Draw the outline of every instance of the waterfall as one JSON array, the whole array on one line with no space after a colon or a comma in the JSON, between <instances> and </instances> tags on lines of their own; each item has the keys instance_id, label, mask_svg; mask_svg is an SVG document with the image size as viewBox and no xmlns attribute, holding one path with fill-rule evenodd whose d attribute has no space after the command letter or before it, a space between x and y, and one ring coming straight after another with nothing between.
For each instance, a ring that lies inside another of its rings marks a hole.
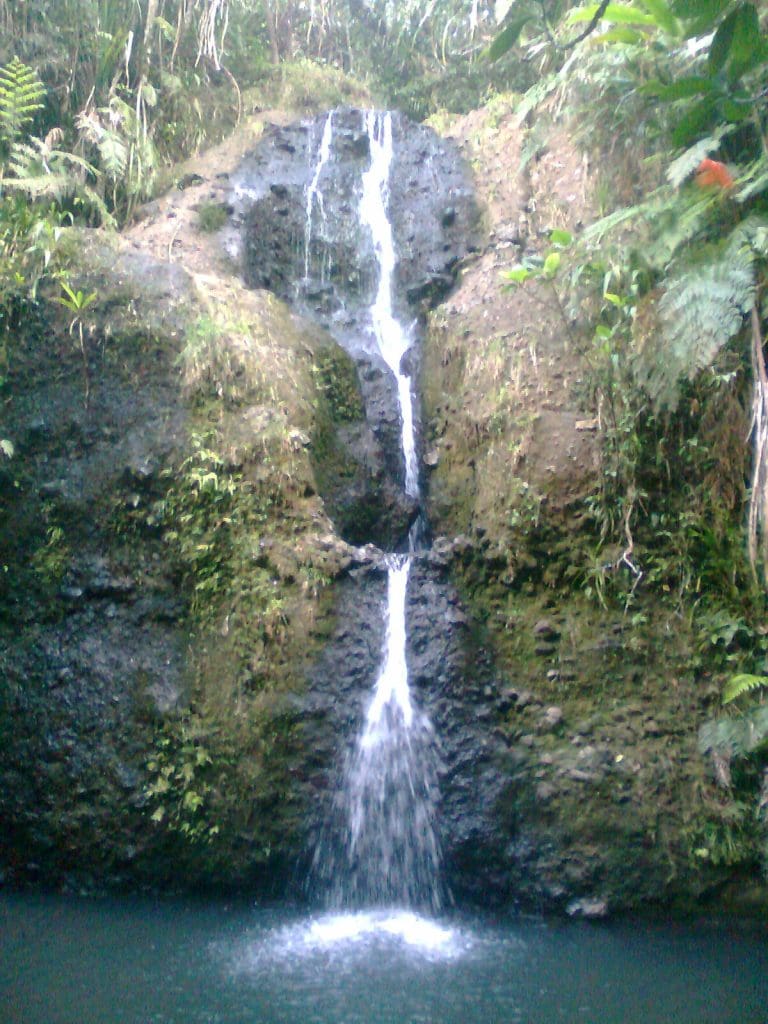
<instances>
[{"instance_id":1,"label":"waterfall","mask_svg":"<svg viewBox=\"0 0 768 1024\"><path fill-rule=\"evenodd\" d=\"M387 628L381 666L359 735L345 762L342 784L336 798L336 812L346 827L346 839L338 848L320 853L334 906L369 906L394 905L438 910L442 903L440 880L440 852L436 829L437 767L434 732L427 716L412 704L405 653L406 637L405 610L410 561L409 556L392 556L388 573Z\"/></svg>"},{"instance_id":2,"label":"waterfall","mask_svg":"<svg viewBox=\"0 0 768 1024\"><path fill-rule=\"evenodd\" d=\"M430 719L411 700L406 653L406 601L411 555L390 555L388 561L386 636L380 667L360 731L345 760L341 785L335 799L335 811L343 837L325 838L317 847L314 867L328 887L333 906L415 906L438 910L442 903L440 881L440 851L436 827L438 757ZM364 124L370 144L371 164L363 176L359 215L361 227L370 230L377 262L378 282L369 314L379 352L397 379L407 495L418 499L419 493L412 397L409 378L401 372L402 360L412 341L393 313L393 289L396 255L388 205L393 146L391 113L367 112Z\"/></svg>"},{"instance_id":3,"label":"waterfall","mask_svg":"<svg viewBox=\"0 0 768 1024\"><path fill-rule=\"evenodd\" d=\"M363 190L359 211L360 223L372 233L379 273L378 289L370 311L371 321L380 354L395 376L398 390L398 401L402 424L402 445L405 461L405 490L410 497L418 497L419 493L412 396L409 377L401 372L403 357L412 345L409 333L393 314L393 278L396 262L393 233L388 211L389 189L388 185L393 153L392 118L389 112L379 113L370 110L365 116L365 126L370 143L371 163L369 170L363 176Z\"/></svg>"},{"instance_id":4,"label":"waterfall","mask_svg":"<svg viewBox=\"0 0 768 1024\"><path fill-rule=\"evenodd\" d=\"M323 210L322 193L319 188L320 178L331 152L333 133L333 110L327 116L324 125L313 176L306 193L305 235L304 244L304 281L308 282L310 274L310 261L313 211L316 198L322 216Z\"/></svg>"}]
</instances>

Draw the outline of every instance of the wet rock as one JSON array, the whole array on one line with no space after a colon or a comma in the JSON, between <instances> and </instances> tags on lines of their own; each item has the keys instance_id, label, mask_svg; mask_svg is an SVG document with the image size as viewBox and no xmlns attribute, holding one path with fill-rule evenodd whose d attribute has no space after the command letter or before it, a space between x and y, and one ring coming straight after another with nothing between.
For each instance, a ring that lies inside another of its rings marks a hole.
<instances>
[{"instance_id":1,"label":"wet rock","mask_svg":"<svg viewBox=\"0 0 768 1024\"><path fill-rule=\"evenodd\" d=\"M506 702L511 706L515 706L519 711L530 705L533 699L533 694L527 690L518 689L514 687L507 687L502 691L501 699Z\"/></svg>"},{"instance_id":2,"label":"wet rock","mask_svg":"<svg viewBox=\"0 0 768 1024\"><path fill-rule=\"evenodd\" d=\"M560 638L560 632L549 619L544 618L537 621L533 628L533 633L536 638L542 641L547 641L554 642Z\"/></svg>"},{"instance_id":3,"label":"wet rock","mask_svg":"<svg viewBox=\"0 0 768 1024\"><path fill-rule=\"evenodd\" d=\"M566 905L566 913L571 917L589 919L602 919L608 916L608 904L604 899L586 897L572 900Z\"/></svg>"},{"instance_id":4,"label":"wet rock","mask_svg":"<svg viewBox=\"0 0 768 1024\"><path fill-rule=\"evenodd\" d=\"M540 720L540 728L544 731L550 731L557 728L562 723L563 717L563 712L561 708L556 706L550 706L545 711Z\"/></svg>"}]
</instances>

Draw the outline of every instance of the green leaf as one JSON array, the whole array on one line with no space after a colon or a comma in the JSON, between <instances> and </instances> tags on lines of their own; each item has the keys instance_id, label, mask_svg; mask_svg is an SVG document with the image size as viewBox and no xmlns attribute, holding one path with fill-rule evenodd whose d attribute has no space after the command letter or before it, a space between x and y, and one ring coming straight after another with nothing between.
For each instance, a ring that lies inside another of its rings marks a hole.
<instances>
[{"instance_id":1,"label":"green leaf","mask_svg":"<svg viewBox=\"0 0 768 1024\"><path fill-rule=\"evenodd\" d=\"M704 34L712 30L717 20L729 4L730 0L680 0L673 0L671 7L673 14L689 23L686 26L686 33L687 37Z\"/></svg>"},{"instance_id":2,"label":"green leaf","mask_svg":"<svg viewBox=\"0 0 768 1024\"><path fill-rule=\"evenodd\" d=\"M672 0L671 9L675 16L682 18L708 18L715 21L731 1L729 0Z\"/></svg>"},{"instance_id":3,"label":"green leaf","mask_svg":"<svg viewBox=\"0 0 768 1024\"><path fill-rule=\"evenodd\" d=\"M752 104L743 104L730 99L724 99L719 102L718 108L724 119L731 123L738 123L751 117L753 112Z\"/></svg>"},{"instance_id":4,"label":"green leaf","mask_svg":"<svg viewBox=\"0 0 768 1024\"><path fill-rule=\"evenodd\" d=\"M502 275L505 279L515 284L523 283L531 277L531 273L529 269L522 266L518 266L506 272Z\"/></svg>"},{"instance_id":5,"label":"green leaf","mask_svg":"<svg viewBox=\"0 0 768 1024\"><path fill-rule=\"evenodd\" d=\"M758 14L752 3L746 3L737 8L734 14L734 24L729 53L730 64L729 71L729 79L732 83L736 81L751 67L762 52L762 44Z\"/></svg>"},{"instance_id":6,"label":"green leaf","mask_svg":"<svg viewBox=\"0 0 768 1024\"><path fill-rule=\"evenodd\" d=\"M557 252L549 252L544 260L543 269L543 275L548 278L551 278L555 276L561 264L561 255Z\"/></svg>"},{"instance_id":7,"label":"green leaf","mask_svg":"<svg viewBox=\"0 0 768 1024\"><path fill-rule=\"evenodd\" d=\"M734 27L730 50L731 57L741 62L748 60L761 47L760 26L757 11L753 3L743 3L736 9Z\"/></svg>"},{"instance_id":8,"label":"green leaf","mask_svg":"<svg viewBox=\"0 0 768 1024\"><path fill-rule=\"evenodd\" d=\"M161 805L162 806L157 807L151 816L151 820L157 823L162 822L165 816L166 811L165 807Z\"/></svg>"},{"instance_id":9,"label":"green leaf","mask_svg":"<svg viewBox=\"0 0 768 1024\"><path fill-rule=\"evenodd\" d=\"M203 798L197 793L190 790L185 793L182 803L185 810L192 812L197 811L203 803Z\"/></svg>"},{"instance_id":10,"label":"green leaf","mask_svg":"<svg viewBox=\"0 0 768 1024\"><path fill-rule=\"evenodd\" d=\"M156 15L154 22L155 25L163 36L167 42L174 42L176 35L176 29L164 18Z\"/></svg>"},{"instance_id":11,"label":"green leaf","mask_svg":"<svg viewBox=\"0 0 768 1024\"><path fill-rule=\"evenodd\" d=\"M521 33L526 24L533 19L531 15L525 14L517 17L508 22L493 40L485 52L485 56L488 61L493 62L497 60L505 54L516 44Z\"/></svg>"},{"instance_id":12,"label":"green leaf","mask_svg":"<svg viewBox=\"0 0 768 1024\"><path fill-rule=\"evenodd\" d=\"M0 451L8 458L12 458L14 455L15 449L13 444L10 440L6 439L0 439Z\"/></svg>"},{"instance_id":13,"label":"green leaf","mask_svg":"<svg viewBox=\"0 0 768 1024\"><path fill-rule=\"evenodd\" d=\"M675 146L689 145L704 129L710 126L716 110L716 103L714 97L708 96L690 110L679 120L672 133L672 140Z\"/></svg>"},{"instance_id":14,"label":"green leaf","mask_svg":"<svg viewBox=\"0 0 768 1024\"><path fill-rule=\"evenodd\" d=\"M563 229L553 229L550 234L550 242L555 245L566 247L570 246L573 241L573 235L569 232Z\"/></svg>"},{"instance_id":15,"label":"green leaf","mask_svg":"<svg viewBox=\"0 0 768 1024\"><path fill-rule=\"evenodd\" d=\"M688 76L666 86L657 80L647 83L639 89L641 94L655 96L666 103L698 95L711 93L715 87L711 78L698 76Z\"/></svg>"},{"instance_id":16,"label":"green leaf","mask_svg":"<svg viewBox=\"0 0 768 1024\"><path fill-rule=\"evenodd\" d=\"M640 0L641 5L654 16L657 25L669 35L677 37L680 31L680 27L677 19L673 13L671 6L664 0Z\"/></svg>"},{"instance_id":17,"label":"green leaf","mask_svg":"<svg viewBox=\"0 0 768 1024\"><path fill-rule=\"evenodd\" d=\"M728 59L739 12L738 9L729 13L718 28L709 49L708 64L710 74L715 75L724 67Z\"/></svg>"},{"instance_id":18,"label":"green leaf","mask_svg":"<svg viewBox=\"0 0 768 1024\"><path fill-rule=\"evenodd\" d=\"M722 698L722 704L730 703L746 693L752 692L758 689L768 687L768 676L760 676L745 673L735 675L729 680L724 688Z\"/></svg>"},{"instance_id":19,"label":"green leaf","mask_svg":"<svg viewBox=\"0 0 768 1024\"><path fill-rule=\"evenodd\" d=\"M595 43L620 43L630 45L637 45L647 41L647 36L638 30L625 26L617 26L592 38Z\"/></svg>"}]
</instances>

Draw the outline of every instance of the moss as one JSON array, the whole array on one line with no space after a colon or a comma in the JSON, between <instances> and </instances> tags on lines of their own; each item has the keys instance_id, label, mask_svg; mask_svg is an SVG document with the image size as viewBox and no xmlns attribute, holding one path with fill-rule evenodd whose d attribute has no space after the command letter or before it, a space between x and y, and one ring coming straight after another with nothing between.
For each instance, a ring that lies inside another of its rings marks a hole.
<instances>
[{"instance_id":1,"label":"moss","mask_svg":"<svg viewBox=\"0 0 768 1024\"><path fill-rule=\"evenodd\" d=\"M323 347L317 354L313 368L317 386L325 397L331 418L335 422L340 423L363 419L364 409L360 386L354 361L339 345Z\"/></svg>"},{"instance_id":2,"label":"moss","mask_svg":"<svg viewBox=\"0 0 768 1024\"><path fill-rule=\"evenodd\" d=\"M305 687L308 668L332 629L337 555L317 542L332 529L317 495L309 440L321 420L331 435L360 409L353 364L334 351L322 331L305 327L278 300L212 274L200 280L176 267L135 259L129 244L82 234L84 267L77 286L99 294L89 313L93 337L104 339L104 358L94 365L94 386L103 387L102 376L143 387L146 376L170 402L169 429L154 446L149 470L104 472L105 493L97 497L100 546L110 563L130 565L146 608L160 608L159 634L173 633L189 653L173 685L188 689L171 708L162 712L146 693L146 683L132 677L135 692L115 707L136 709L125 728L136 772L142 777L131 827L148 836L134 870L141 873L159 848L169 852L182 877L245 883L290 854L295 860L303 848L311 788L296 781L291 768L305 756L296 705ZM54 591L66 567L69 542L52 518L48 535L34 525L39 551L36 563ZM74 845L93 842L85 829Z\"/></svg>"},{"instance_id":3,"label":"moss","mask_svg":"<svg viewBox=\"0 0 768 1024\"><path fill-rule=\"evenodd\" d=\"M306 114L320 113L339 106L370 106L371 96L367 86L336 68L309 60L298 60L290 62L283 62L266 77L262 83L246 91L244 98L245 108L262 109L270 106L299 111Z\"/></svg>"},{"instance_id":4,"label":"moss","mask_svg":"<svg viewBox=\"0 0 768 1024\"><path fill-rule=\"evenodd\" d=\"M200 205L197 212L198 214L197 222L199 230L208 233L216 232L223 228L229 217L230 209L226 203L220 203L208 202Z\"/></svg>"}]
</instances>

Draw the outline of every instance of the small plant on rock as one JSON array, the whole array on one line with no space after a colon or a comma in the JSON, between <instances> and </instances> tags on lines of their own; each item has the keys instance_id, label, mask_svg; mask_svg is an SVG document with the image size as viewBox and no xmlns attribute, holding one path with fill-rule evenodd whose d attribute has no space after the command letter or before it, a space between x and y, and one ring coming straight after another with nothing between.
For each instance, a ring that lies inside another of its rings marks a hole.
<instances>
[{"instance_id":1,"label":"small plant on rock","mask_svg":"<svg viewBox=\"0 0 768 1024\"><path fill-rule=\"evenodd\" d=\"M85 397L85 406L88 407L90 394L90 381L87 352L84 335L84 326L82 316L85 310L97 300L97 292L93 291L86 295L81 289L75 290L65 281L60 281L63 294L57 300L59 304L74 314L69 326L69 332L72 337L76 334L82 359Z\"/></svg>"}]
</instances>

